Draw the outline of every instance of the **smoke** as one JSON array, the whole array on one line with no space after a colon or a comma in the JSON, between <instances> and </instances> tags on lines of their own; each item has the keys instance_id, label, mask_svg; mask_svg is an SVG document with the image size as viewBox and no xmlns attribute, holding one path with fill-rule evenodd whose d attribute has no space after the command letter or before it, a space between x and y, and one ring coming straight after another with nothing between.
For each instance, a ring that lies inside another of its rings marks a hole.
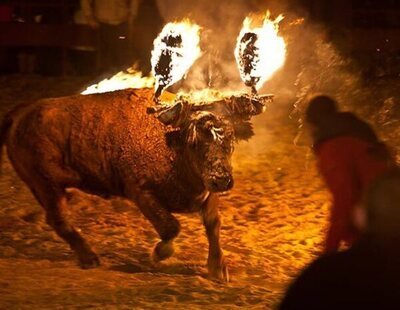
<instances>
[{"instance_id":1,"label":"smoke","mask_svg":"<svg viewBox=\"0 0 400 310\"><path fill-rule=\"evenodd\" d=\"M332 35L336 30L313 22L305 16L289 11L283 12L285 19L281 24L280 31L287 43L287 58L284 67L265 83L260 93L274 93L276 99L274 104L267 113L280 115L280 122L286 126L290 126L293 133L293 143L299 146L309 147L311 142L303 125L303 119L304 111L310 98L317 94L325 94L336 99L341 110L354 112L373 126L379 137L393 148L395 153L400 154L400 145L393 142L398 141L400 137L399 124L400 107L398 85L396 80L384 79L366 80L360 63L350 57L333 42ZM268 125L269 115L265 114L256 121L255 128L256 134L252 142L256 151L258 146L270 142L263 133ZM306 160L307 155L305 150L304 156ZM297 22L305 18L302 23ZM396 158L400 162L400 155Z\"/></svg>"},{"instance_id":2,"label":"smoke","mask_svg":"<svg viewBox=\"0 0 400 310\"><path fill-rule=\"evenodd\" d=\"M254 121L256 127L256 135L251 143L255 145L265 143L263 133L268 125L267 120L271 113L285 117L293 123L293 127L302 127L302 116L308 100L311 96L321 93L333 96L339 103L342 109L355 111L362 116L370 116L372 112L365 107L370 106L380 107L393 101L396 95L386 93L379 87L373 87L365 84L358 66L333 43L332 34L340 34L340 29L329 28L325 26L314 22L307 16L307 12L289 5L289 1L233 0L192 0L163 0L164 12L161 7L161 12L167 22L177 20L187 16L202 27L201 46L203 53L202 57L193 65L186 77L177 87L187 91L199 90L210 87L223 91L249 91L241 80L234 56L234 51L236 40L245 17L252 13L264 14L269 9L273 18L282 13L285 18L280 24L280 33L284 38L287 45L287 56L284 66L272 76L259 91L260 94L273 93L276 99L264 116L257 117ZM257 129L262 134L257 134Z\"/></svg>"},{"instance_id":3,"label":"smoke","mask_svg":"<svg viewBox=\"0 0 400 310\"><path fill-rule=\"evenodd\" d=\"M251 1L237 0L224 0L216 1L212 0L194 1L168 0L161 3L160 8L161 14L167 22L181 19L187 17L202 27L201 40L202 57L194 64L183 83L178 87L188 90L192 90L203 89L207 87L212 87L221 90L240 90L245 88L240 78L239 73L234 56L234 51L236 40L241 28L244 18L250 13L256 10Z\"/></svg>"},{"instance_id":4,"label":"smoke","mask_svg":"<svg viewBox=\"0 0 400 310\"><path fill-rule=\"evenodd\" d=\"M283 14L285 18L280 25L280 34L284 37L287 44L287 57L285 66L278 72L265 84L260 93L269 92L282 93L286 96L291 95L295 101L294 105L298 110L302 110L306 98L312 93L323 92L336 97L340 94L347 97L348 92L353 92L357 89L359 77L348 70L350 62L341 55L327 37L327 31L323 27L309 23L307 16L294 10L286 1L208 0L197 1L165 0L159 1L161 14L167 22L178 20L188 17L202 27L201 41L202 57L192 66L185 79L178 87L184 90L196 90L210 87L223 91L227 90L234 91L246 90L245 85L241 80L234 56L234 49L244 18L250 14L263 14L269 9L273 17ZM298 23L301 18L304 22Z\"/></svg>"}]
</instances>

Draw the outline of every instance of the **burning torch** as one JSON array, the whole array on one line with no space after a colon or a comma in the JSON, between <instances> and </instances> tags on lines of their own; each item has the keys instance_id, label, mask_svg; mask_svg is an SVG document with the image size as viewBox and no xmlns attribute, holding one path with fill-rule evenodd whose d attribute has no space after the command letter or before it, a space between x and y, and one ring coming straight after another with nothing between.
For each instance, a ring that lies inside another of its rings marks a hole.
<instances>
[{"instance_id":1,"label":"burning torch","mask_svg":"<svg viewBox=\"0 0 400 310\"><path fill-rule=\"evenodd\" d=\"M242 29L238 37L235 52L235 56L241 77L246 86L251 87L251 97L259 96L257 90L260 89L264 82L272 76L274 72L282 66L285 60L286 48L283 38L278 35L278 24L284 18L280 14L275 20L271 20L268 11L259 26L253 26L256 21L248 17L244 20Z\"/></svg>"},{"instance_id":2,"label":"burning torch","mask_svg":"<svg viewBox=\"0 0 400 310\"><path fill-rule=\"evenodd\" d=\"M151 59L153 74L155 78L155 102L159 104L159 98L163 90L182 79L189 69L202 53L199 46L200 38L199 34L200 28L199 26L186 20L178 23L168 23L163 29L154 42L154 47Z\"/></svg>"}]
</instances>

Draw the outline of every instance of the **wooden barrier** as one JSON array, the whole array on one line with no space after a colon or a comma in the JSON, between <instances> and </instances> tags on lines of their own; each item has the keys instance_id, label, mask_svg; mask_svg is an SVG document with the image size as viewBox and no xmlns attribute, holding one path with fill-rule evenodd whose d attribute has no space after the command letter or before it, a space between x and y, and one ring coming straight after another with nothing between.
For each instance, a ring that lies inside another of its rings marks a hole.
<instances>
[{"instance_id":1,"label":"wooden barrier","mask_svg":"<svg viewBox=\"0 0 400 310\"><path fill-rule=\"evenodd\" d=\"M85 25L65 24L51 24L29 23L0 23L0 46L7 47L54 47L62 49L62 61L61 65L63 74L66 74L67 64L67 53L68 49L76 49L83 48L97 50L98 46L98 32ZM98 53L96 53L96 66L98 66Z\"/></svg>"}]
</instances>

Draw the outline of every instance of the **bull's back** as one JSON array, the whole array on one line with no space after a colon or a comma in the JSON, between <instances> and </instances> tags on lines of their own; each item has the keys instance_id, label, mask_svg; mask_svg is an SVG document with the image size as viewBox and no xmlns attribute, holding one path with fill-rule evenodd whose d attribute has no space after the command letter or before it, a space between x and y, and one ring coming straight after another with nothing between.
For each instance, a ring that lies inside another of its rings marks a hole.
<instances>
[{"instance_id":1,"label":"bull's back","mask_svg":"<svg viewBox=\"0 0 400 310\"><path fill-rule=\"evenodd\" d=\"M171 166L171 162L175 157L175 152L168 147L165 135L168 131L154 116L147 113L147 107L154 104L152 100L153 91L149 89L140 89L138 90L125 90L102 94L84 96L85 104L83 110L75 101L71 106L71 114L79 116L73 122L71 133L71 153L73 157L73 164L81 170L89 169L91 174L100 171L101 175L106 175L113 179L124 179L129 178L133 182L139 181L162 182L162 179L167 177Z\"/></svg>"},{"instance_id":2,"label":"bull's back","mask_svg":"<svg viewBox=\"0 0 400 310\"><path fill-rule=\"evenodd\" d=\"M132 182L145 179L150 182L161 182L168 174L175 154L167 145L165 135L167 130L153 115L148 115L146 111L147 107L152 105L152 93L151 89L135 90L130 89L108 93L84 96L80 95L67 97L46 99L26 106L14 116L14 123L11 128L7 144L9 155L14 164L20 166L17 170L29 169L29 165L42 165L43 169L56 170L55 165L63 166L64 170L72 170L81 176L82 182L91 183L100 190L107 189L112 189L121 185L126 177L130 177Z\"/></svg>"}]
</instances>

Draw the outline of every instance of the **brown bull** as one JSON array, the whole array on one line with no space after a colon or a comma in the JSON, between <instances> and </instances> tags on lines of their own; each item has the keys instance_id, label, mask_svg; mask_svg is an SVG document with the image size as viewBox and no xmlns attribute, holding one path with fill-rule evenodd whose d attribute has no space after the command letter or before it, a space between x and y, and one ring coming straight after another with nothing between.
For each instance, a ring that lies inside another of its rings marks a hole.
<instances>
[{"instance_id":1,"label":"brown bull","mask_svg":"<svg viewBox=\"0 0 400 310\"><path fill-rule=\"evenodd\" d=\"M65 216L67 205L66 188L74 187L90 193L121 196L134 201L144 215L152 224L161 238L154 249L153 257L157 262L173 255L173 241L180 231L179 223L172 213L189 212L200 212L205 226L209 244L208 268L210 276L222 280L228 280L228 275L219 239L220 223L217 192L229 190L233 184L230 160L234 141L241 138L235 134L235 127L232 122L214 113L198 110L189 112L180 106L152 115L147 113L152 103L152 89L129 89L110 93L49 99L17 107L6 115L1 128L0 143L6 145L9 157L16 171L46 211L46 219L60 237L65 240L76 254L83 269L99 265L98 257L78 231L70 224Z\"/></svg>"}]
</instances>

